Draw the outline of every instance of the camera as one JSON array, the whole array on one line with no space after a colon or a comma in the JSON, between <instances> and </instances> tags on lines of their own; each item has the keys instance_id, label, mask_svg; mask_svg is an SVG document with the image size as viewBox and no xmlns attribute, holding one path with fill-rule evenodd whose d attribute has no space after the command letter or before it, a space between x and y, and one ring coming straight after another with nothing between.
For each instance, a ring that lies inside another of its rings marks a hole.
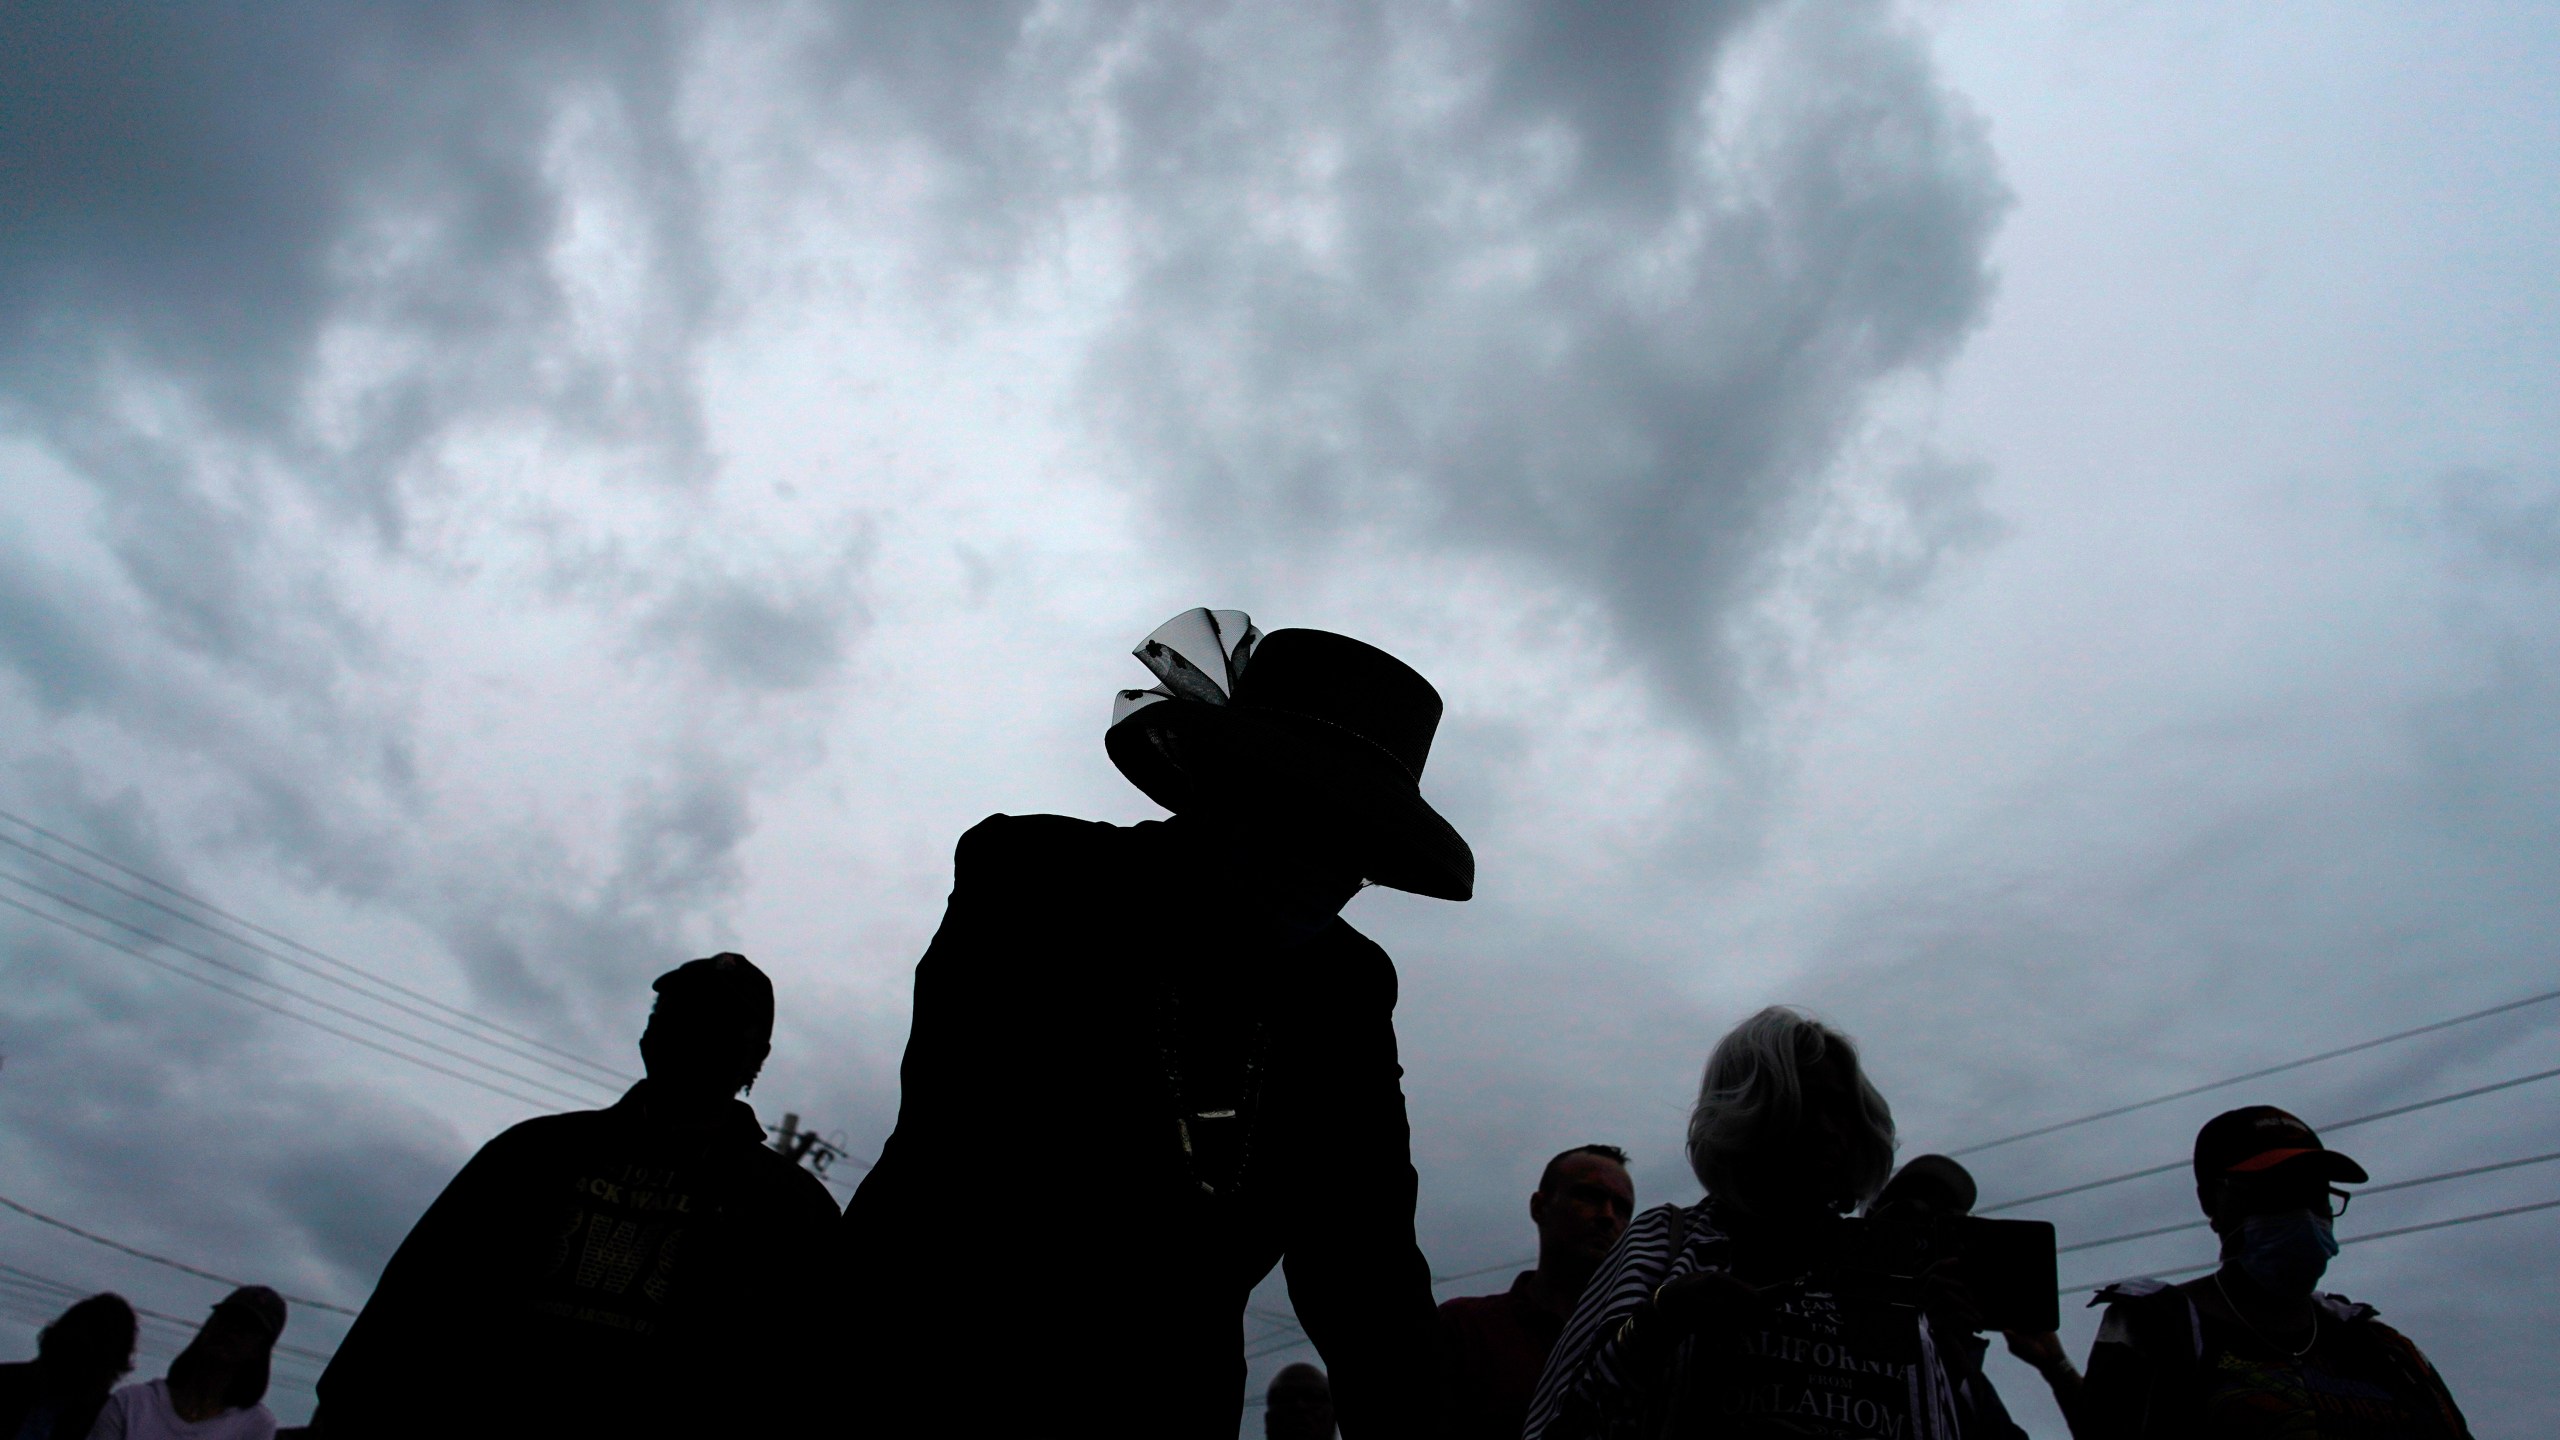
<instances>
[{"instance_id":1,"label":"camera","mask_svg":"<svg viewBox=\"0 0 2560 1440\"><path fill-rule=\"evenodd\" d=\"M1869 1216L1845 1220L1836 1265L1842 1290L1881 1296L1894 1303L1929 1309L1932 1284L1947 1287L1983 1329L2047 1334L2060 1328L2055 1229L2049 1222L1991 1219L1912 1208L1881 1206Z\"/></svg>"}]
</instances>

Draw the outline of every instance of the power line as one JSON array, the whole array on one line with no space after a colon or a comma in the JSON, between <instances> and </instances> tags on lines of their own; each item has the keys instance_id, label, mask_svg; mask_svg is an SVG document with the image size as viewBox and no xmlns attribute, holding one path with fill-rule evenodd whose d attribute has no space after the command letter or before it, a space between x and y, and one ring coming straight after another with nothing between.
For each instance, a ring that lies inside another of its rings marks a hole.
<instances>
[{"instance_id":1,"label":"power line","mask_svg":"<svg viewBox=\"0 0 2560 1440\"><path fill-rule=\"evenodd\" d=\"M2560 1068L2553 1068L2322 1125L2319 1129L2334 1132L2559 1077ZM1976 1208L1975 1214L1989 1214L2187 1168L2192 1161L2178 1160Z\"/></svg>"},{"instance_id":2,"label":"power line","mask_svg":"<svg viewBox=\"0 0 2560 1440\"><path fill-rule=\"evenodd\" d=\"M2480 1165L2359 1189L2354 1195L2359 1198L2560 1160L2560 1151ZM2056 1254L2077 1252L2175 1233L2205 1228L2211 1223L2206 1220L2195 1220L2162 1227L2059 1246Z\"/></svg>"},{"instance_id":3,"label":"power line","mask_svg":"<svg viewBox=\"0 0 2560 1440\"><path fill-rule=\"evenodd\" d=\"M1525 1265L1534 1265L1536 1258L1535 1254L1515 1260L1448 1274L1435 1275L1431 1276L1431 1284L1435 1286L1496 1272L1515 1269Z\"/></svg>"},{"instance_id":4,"label":"power line","mask_svg":"<svg viewBox=\"0 0 2560 1440\"><path fill-rule=\"evenodd\" d=\"M1973 1214L1990 1214L2031 1204L2187 1168L2193 1163L2188 1160L2178 1160L2116 1175L2093 1181L1983 1206L1977 1206Z\"/></svg>"},{"instance_id":5,"label":"power line","mask_svg":"<svg viewBox=\"0 0 2560 1440\"><path fill-rule=\"evenodd\" d=\"M60 846L113 869L168 896L183 901L264 938L286 946L312 958L359 975L380 986L513 1039L599 1071L625 1084L637 1078L535 1037L513 1029L373 973L357 965L233 913L209 901L168 884L6 809L0 809L0 817Z\"/></svg>"},{"instance_id":6,"label":"power line","mask_svg":"<svg viewBox=\"0 0 2560 1440\"><path fill-rule=\"evenodd\" d=\"M2365 1187L2356 1192L2360 1197L2416 1187L2441 1181L2467 1177L2560 1160L2560 1151L2480 1165L2419 1178Z\"/></svg>"},{"instance_id":7,"label":"power line","mask_svg":"<svg viewBox=\"0 0 2560 1440\"><path fill-rule=\"evenodd\" d=\"M105 1292L78 1286L7 1263L0 1263L0 1284L12 1277L23 1287L32 1287L72 1299ZM191 1332L203 1322L189 1319L133 1304L135 1314L181 1327ZM279 1343L274 1348L279 1352L326 1365L332 1357L313 1350Z\"/></svg>"},{"instance_id":8,"label":"power line","mask_svg":"<svg viewBox=\"0 0 2560 1440\"><path fill-rule=\"evenodd\" d=\"M61 1293L0 1274L0 1314L8 1314L33 1329L40 1329L58 1318L67 1300L77 1298L79 1292ZM146 1327L137 1335L138 1347L164 1348L172 1354L182 1351L192 1338L199 1322L186 1322L137 1308L135 1313L145 1326L160 1325L179 1333L173 1338L160 1338ZM279 1355L325 1368L328 1357L280 1343L273 1348ZM308 1391L313 1387L309 1380L271 1370L271 1379Z\"/></svg>"},{"instance_id":9,"label":"power line","mask_svg":"<svg viewBox=\"0 0 2560 1440\"><path fill-rule=\"evenodd\" d=\"M93 1232L0 1195L0 1206L26 1217L113 1250L190 1275L237 1288L252 1283L200 1268ZM359 1311L334 1303L285 1293L282 1298L295 1304L352 1317Z\"/></svg>"},{"instance_id":10,"label":"power line","mask_svg":"<svg viewBox=\"0 0 2560 1440\"><path fill-rule=\"evenodd\" d=\"M2346 1237L2337 1242L2343 1247L2408 1235L2457 1227L2485 1221L2560 1208L2559 1198L2403 1226ZM2157 1272L2152 1278L2165 1279L2204 1273L2219 1268L2219 1260ZM2056 1292L2061 1295L2093 1290L2118 1282L2110 1280L2068 1286Z\"/></svg>"},{"instance_id":11,"label":"power line","mask_svg":"<svg viewBox=\"0 0 2560 1440\"><path fill-rule=\"evenodd\" d=\"M2187 1098L2470 1023L2560 998L2559 988L2466 1014L2170 1093L2057 1122L1945 1152L1956 1157L1967 1155L2113 1118Z\"/></svg>"},{"instance_id":12,"label":"power line","mask_svg":"<svg viewBox=\"0 0 2560 1440\"><path fill-rule=\"evenodd\" d=\"M55 903L233 975L266 986L328 1012L371 1027L462 1062L477 1065L503 1077L539 1089L575 1103L590 1103L593 1096L564 1089L536 1077L523 1075L475 1055L451 1047L347 1007L301 992L249 969L183 945L5 871L0 871L0 881L45 897Z\"/></svg>"},{"instance_id":13,"label":"power line","mask_svg":"<svg viewBox=\"0 0 2560 1440\"><path fill-rule=\"evenodd\" d=\"M552 1102L524 1095L475 1076L404 1052L283 1007L271 1001L221 984L186 968L30 906L1 894L0 903L231 997L368 1048L505 1097L538 1108L547 1108Z\"/></svg>"},{"instance_id":14,"label":"power line","mask_svg":"<svg viewBox=\"0 0 2560 1440\"><path fill-rule=\"evenodd\" d=\"M2560 1207L2560 1198L2475 1213L2436 1221L2424 1222L2355 1235L2340 1242L2342 1246L2455 1227L2488 1220L2552 1209Z\"/></svg>"},{"instance_id":15,"label":"power line","mask_svg":"<svg viewBox=\"0 0 2560 1440\"><path fill-rule=\"evenodd\" d=\"M16 1301L16 1318L38 1330L55 1320L77 1294L63 1294L0 1275L0 1299ZM160 1325L178 1333L176 1337L161 1342L172 1352L185 1349L202 1321L186 1321L136 1307L135 1314L147 1325ZM331 1357L313 1351L279 1342L271 1348L276 1354L324 1369ZM151 1332L146 1329L139 1338L148 1341Z\"/></svg>"},{"instance_id":16,"label":"power line","mask_svg":"<svg viewBox=\"0 0 2560 1440\"><path fill-rule=\"evenodd\" d=\"M208 922L2 834L0 842L130 901L153 909L244 949L421 1021L443 1028L476 1043L542 1066L587 1085L605 1085L595 1075L543 1055L496 1040L423 1007L380 995L350 980L272 948L245 939ZM391 988L390 983L368 975L369 982ZM581 1061L595 1070L603 1067Z\"/></svg>"},{"instance_id":17,"label":"power line","mask_svg":"<svg viewBox=\"0 0 2560 1440\"><path fill-rule=\"evenodd\" d=\"M522 1084L542 1089L560 1098L585 1104L591 1097L566 1090L541 1079L517 1073L478 1056L452 1048L369 1015L308 994L251 970L170 940L150 930L115 917L11 873L0 870L0 881L33 893L79 913L204 964L332 1013ZM40 909L0 895L0 902L83 936L131 953L136 953L111 940ZM309 1023L318 1023L289 1011L278 1011Z\"/></svg>"}]
</instances>

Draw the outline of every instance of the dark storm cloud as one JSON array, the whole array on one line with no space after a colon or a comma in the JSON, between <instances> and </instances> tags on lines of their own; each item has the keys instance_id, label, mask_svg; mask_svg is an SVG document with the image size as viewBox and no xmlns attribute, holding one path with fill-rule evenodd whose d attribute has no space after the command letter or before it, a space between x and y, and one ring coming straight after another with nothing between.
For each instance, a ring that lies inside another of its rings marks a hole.
<instances>
[{"instance_id":1,"label":"dark storm cloud","mask_svg":"<svg viewBox=\"0 0 2560 1440\"><path fill-rule=\"evenodd\" d=\"M415 813L414 740L402 706L349 698L398 679L377 628L347 599L338 541L405 553L417 504L439 492L438 446L466 424L529 423L545 436L640 454L645 475L688 481L704 472L692 359L717 304L694 156L677 134L697 16L656 7L372 6L17 6L0 24L0 416L82 482L99 545L121 589L21 552L8 556L0 602L14 620L1 660L51 713L80 709L231 774L234 834L321 883L382 898L398 845L375 830ZM631 642L691 653L715 685L806 690L838 663L856 610L844 575L818 585L706 573L678 584L603 576L610 601L640 593ZM557 253L572 238L602 231L636 279L605 316L583 311ZM286 523L295 503L317 507L324 529ZM580 206L609 205L610 217L577 227Z\"/></svg>"},{"instance_id":2,"label":"dark storm cloud","mask_svg":"<svg viewBox=\"0 0 2560 1440\"><path fill-rule=\"evenodd\" d=\"M366 6L11 6L0 18L0 425L58 465L51 530L0 544L0 698L47 723L13 745L6 803L77 840L181 885L207 850L445 938L484 1004L578 1043L622 1027L686 924L735 886L750 766L734 754L677 752L634 781L598 874L539 831L483 854L455 845L418 773L413 656L366 609L364 563L447 565L415 520L443 497L452 437L505 425L622 457L640 489L696 486L708 473L692 367L717 305L692 154L676 136L692 17L656 7ZM4 915L12 1173L101 1228L311 1293L357 1295L466 1144L427 1108L448 1086L377 1103L265 1074L267 1045L327 1041L14 911ZM607 574L593 587L630 644L692 654L704 712L730 692L812 687L841 656L855 608L842 566L815 584L689 564L685 585ZM17 1227L4 1238L9 1257L187 1313L207 1299L181 1280ZM599 297L564 269L563 247L603 240L627 286ZM55 874L48 881L110 917L165 934L170 917ZM249 973L310 985L251 952L197 939ZM294 1338L327 1347L328 1321L305 1315Z\"/></svg>"},{"instance_id":3,"label":"dark storm cloud","mask_svg":"<svg viewBox=\"0 0 2560 1440\"><path fill-rule=\"evenodd\" d=\"M672 140L677 24L655 8L399 5L15 6L0 25L0 372L26 426L111 431L116 376L134 371L172 383L226 433L275 451L324 499L395 538L406 520L396 470L453 409L527 384L566 307L544 255L563 225L563 194L543 151L563 97L583 84L606 88L643 164L633 174L662 325L620 378L579 366L541 397L559 410L587 401L595 421L651 414L689 443L691 394L666 373L708 304L680 150ZM362 401L349 433L324 437L306 395L331 324L381 326L420 357ZM173 487L145 463L91 448L92 474L161 497Z\"/></svg>"},{"instance_id":4,"label":"dark storm cloud","mask_svg":"<svg viewBox=\"0 0 2560 1440\"><path fill-rule=\"evenodd\" d=\"M1192 25L1167 12L1138 18L1111 82L1106 190L1124 200L1138 265L1127 309L1095 373L1096 390L1167 505L1240 558L1314 546L1371 525L1426 545L1523 556L1606 603L1625 641L1696 715L1734 722L1746 688L1735 630L1823 505L1822 481L1879 382L1941 362L1981 317L1989 295L1985 248L2005 202L1976 123L1937 85L1917 42L1865 8L1613 7L1517 5L1462 12L1344 6L1232 12Z\"/></svg>"},{"instance_id":5,"label":"dark storm cloud","mask_svg":"<svg viewBox=\"0 0 2560 1440\"><path fill-rule=\"evenodd\" d=\"M719 481L692 374L726 307L716 186L687 130L686 87L715 32L796 33L778 10L415 5L11 8L0 21L0 422L68 469L94 531L90 568L0 551L0 662L26 711L67 728L21 746L11 795L79 840L183 883L199 850L400 920L444 945L481 1003L623 1060L648 977L738 889L758 757L718 742L741 709L822 693L866 625L853 560L808 577L611 559L560 582L632 656L676 659L702 687L639 746L588 851L531 817L482 845L456 844L420 761L415 671L341 559L442 564L424 533L456 436L495 427L619 457L623 486L669 492ZM939 168L942 230L918 244L927 284L1033 274L1059 232L1106 217L1131 266L1085 374L1093 411L1162 515L1244 565L1305 565L1372 531L1428 549L1513 558L1604 603L1626 645L1692 713L1729 727L1749 709L1740 628L1833 500L1825 481L1878 386L1938 364L1984 312L1986 244L2004 201L1975 122L1935 83L1920 45L1876 10L1745 5L967 7L913 2L841 7L790 42L775 97L832 119L807 147L921 142ZM11 1073L66 1103L12 1122L32 1165L111 1228L247 1272L265 1264L357 1289L467 1141L417 1107L265 1087L255 1076L267 1021L88 952L10 991ZM1968 471L1922 464L1886 493L1879 521L1827 558L1838 606L1911 590L1968 533ZM1659 1077L1694 1065L1640 966L1602 965ZM563 275L563 247L604 236L639 279L599 302ZM44 965L83 943L13 919L10 963ZM1448 1121L1491 1148L1527 1143L1544 1118ZM1508 1070L1476 1087L1514 1109L1559 1102ZM197 1217L169 1214L170 1174L212 1198Z\"/></svg>"}]
</instances>

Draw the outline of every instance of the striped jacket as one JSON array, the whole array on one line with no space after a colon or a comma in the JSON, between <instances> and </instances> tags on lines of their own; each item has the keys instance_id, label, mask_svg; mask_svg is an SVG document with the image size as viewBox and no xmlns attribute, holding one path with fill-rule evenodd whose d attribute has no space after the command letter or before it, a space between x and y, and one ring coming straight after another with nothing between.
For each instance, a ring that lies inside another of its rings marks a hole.
<instances>
[{"instance_id":1,"label":"striped jacket","mask_svg":"<svg viewBox=\"0 0 2560 1440\"><path fill-rule=\"evenodd\" d=\"M1660 1206L1637 1217L1593 1277L1552 1352L1530 1408L1523 1440L1655 1440L1645 1433L1645 1416L1665 1375L1641 1373L1628 1354L1629 1338L1650 1313L1652 1295L1669 1280L1730 1267L1732 1241L1710 1223L1705 1202L1694 1207ZM1963 1440L1952 1383L1926 1324L1913 1315L1918 1361L1908 1376L1908 1403L1878 1431L1924 1440ZM1674 1255L1673 1213L1682 1215L1685 1232ZM1800 1298L1822 1293L1800 1283Z\"/></svg>"}]
</instances>

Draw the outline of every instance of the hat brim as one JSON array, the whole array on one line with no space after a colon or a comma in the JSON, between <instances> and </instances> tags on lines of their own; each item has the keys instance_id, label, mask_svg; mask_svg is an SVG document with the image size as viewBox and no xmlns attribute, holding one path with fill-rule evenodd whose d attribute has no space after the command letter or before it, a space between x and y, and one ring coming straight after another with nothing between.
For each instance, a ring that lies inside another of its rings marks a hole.
<instances>
[{"instance_id":1,"label":"hat brim","mask_svg":"<svg viewBox=\"0 0 2560 1440\"><path fill-rule=\"evenodd\" d=\"M1417 785L1392 759L1356 737L1329 735L1323 722L1247 706L1215 706L1174 697L1130 712L1106 732L1106 750L1125 777L1157 803L1177 814L1197 806L1202 792L1314 810L1345 837L1369 881L1428 897L1462 902L1472 897L1475 863L1468 843L1422 798Z\"/></svg>"},{"instance_id":2,"label":"hat brim","mask_svg":"<svg viewBox=\"0 0 2560 1440\"><path fill-rule=\"evenodd\" d=\"M2359 1163L2340 1153L2320 1148L2298 1148L2272 1148L2226 1167L2225 1174L2270 1174L2280 1170L2297 1173L2311 1171L2322 1174L2324 1178L2351 1183L2365 1183L2370 1177Z\"/></svg>"}]
</instances>

